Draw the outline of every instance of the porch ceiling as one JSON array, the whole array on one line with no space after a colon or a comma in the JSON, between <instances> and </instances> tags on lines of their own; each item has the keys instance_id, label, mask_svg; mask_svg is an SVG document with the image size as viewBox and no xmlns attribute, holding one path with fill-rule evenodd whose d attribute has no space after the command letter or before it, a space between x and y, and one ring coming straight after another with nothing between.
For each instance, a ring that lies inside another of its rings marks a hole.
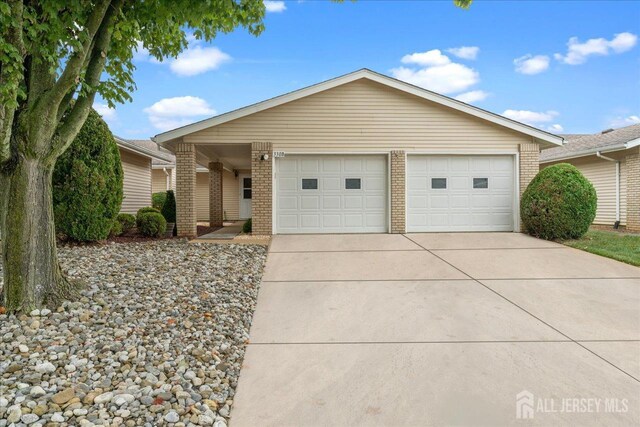
<instances>
[{"instance_id":1,"label":"porch ceiling","mask_svg":"<svg viewBox=\"0 0 640 427\"><path fill-rule=\"evenodd\" d=\"M251 169L251 144L213 144L211 145L196 145L197 152L208 159L208 161L219 161L223 163L226 168L233 169Z\"/></svg>"}]
</instances>

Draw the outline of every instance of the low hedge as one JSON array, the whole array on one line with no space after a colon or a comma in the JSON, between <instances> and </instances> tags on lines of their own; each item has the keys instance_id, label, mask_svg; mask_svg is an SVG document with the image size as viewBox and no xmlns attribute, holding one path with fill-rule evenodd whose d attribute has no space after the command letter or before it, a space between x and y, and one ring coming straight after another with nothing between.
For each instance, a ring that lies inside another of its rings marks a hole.
<instances>
[{"instance_id":1,"label":"low hedge","mask_svg":"<svg viewBox=\"0 0 640 427\"><path fill-rule=\"evenodd\" d=\"M143 236L154 237L159 237L165 234L166 228L167 223L164 217L160 213L154 212L141 213L143 214L138 215L137 221L138 225L138 229Z\"/></svg>"},{"instance_id":2,"label":"low hedge","mask_svg":"<svg viewBox=\"0 0 640 427\"><path fill-rule=\"evenodd\" d=\"M549 240L564 239L575 239L584 235L595 218L597 203L597 195L593 186L575 166L565 163L561 163L547 167L539 172L526 189L521 199L521 218L527 232L533 236Z\"/></svg>"}]
</instances>

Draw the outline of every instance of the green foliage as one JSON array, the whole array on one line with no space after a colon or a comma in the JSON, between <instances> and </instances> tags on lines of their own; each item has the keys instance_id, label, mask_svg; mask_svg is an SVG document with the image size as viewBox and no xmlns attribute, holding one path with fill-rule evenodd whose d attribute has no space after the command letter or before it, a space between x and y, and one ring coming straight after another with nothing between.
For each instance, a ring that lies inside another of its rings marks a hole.
<instances>
[{"instance_id":1,"label":"green foliage","mask_svg":"<svg viewBox=\"0 0 640 427\"><path fill-rule=\"evenodd\" d=\"M251 233L252 231L252 219L250 218L243 224L242 231L245 233Z\"/></svg>"},{"instance_id":2,"label":"green foliage","mask_svg":"<svg viewBox=\"0 0 640 427\"><path fill-rule=\"evenodd\" d=\"M143 207L139 209L136 214L136 220L139 221L141 215L147 213L159 213L161 212L157 209L152 207Z\"/></svg>"},{"instance_id":3,"label":"green foliage","mask_svg":"<svg viewBox=\"0 0 640 427\"><path fill-rule=\"evenodd\" d=\"M157 237L162 236L165 232L167 223L164 217L159 213L152 212L148 212L139 215L137 220L138 222L138 228L141 233L145 236L152 237Z\"/></svg>"},{"instance_id":4,"label":"green foliage","mask_svg":"<svg viewBox=\"0 0 640 427\"><path fill-rule=\"evenodd\" d=\"M152 194L152 207L160 211L162 211L162 209L166 199L166 192L157 192Z\"/></svg>"},{"instance_id":5,"label":"green foliage","mask_svg":"<svg viewBox=\"0 0 640 427\"><path fill-rule=\"evenodd\" d=\"M170 223L176 223L176 203L174 194L173 190L168 190L166 193L166 199L163 205L161 212L165 219Z\"/></svg>"},{"instance_id":6,"label":"green foliage","mask_svg":"<svg viewBox=\"0 0 640 427\"><path fill-rule=\"evenodd\" d=\"M549 240L560 239L575 239L584 235L595 218L597 203L597 196L594 187L581 173L578 169L568 163L561 163L546 168L539 172L526 189L521 200L521 217L528 233L534 236Z\"/></svg>"},{"instance_id":7,"label":"green foliage","mask_svg":"<svg viewBox=\"0 0 640 427\"><path fill-rule=\"evenodd\" d=\"M122 233L125 233L132 229L132 228L136 226L136 218L134 215L126 213L121 213L117 216L116 220L121 224Z\"/></svg>"},{"instance_id":8,"label":"green foliage","mask_svg":"<svg viewBox=\"0 0 640 427\"><path fill-rule=\"evenodd\" d=\"M123 196L122 188L123 174L118 148L113 137L106 124L95 111L92 111L75 139L69 148L57 161L53 175L53 207L57 231L74 240L81 241L93 241L106 239L109 235L114 220L119 211Z\"/></svg>"},{"instance_id":9,"label":"green foliage","mask_svg":"<svg viewBox=\"0 0 640 427\"><path fill-rule=\"evenodd\" d=\"M121 222L116 219L116 220L113 221L109 236L110 235L112 237L116 237L122 235L123 231L123 226Z\"/></svg>"}]
</instances>

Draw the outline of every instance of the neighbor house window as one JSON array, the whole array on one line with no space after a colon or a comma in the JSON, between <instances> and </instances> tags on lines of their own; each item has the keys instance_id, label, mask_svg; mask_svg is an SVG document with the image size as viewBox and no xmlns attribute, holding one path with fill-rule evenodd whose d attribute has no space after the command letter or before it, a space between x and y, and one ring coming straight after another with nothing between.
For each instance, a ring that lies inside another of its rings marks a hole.
<instances>
[{"instance_id":1,"label":"neighbor house window","mask_svg":"<svg viewBox=\"0 0 640 427\"><path fill-rule=\"evenodd\" d=\"M346 178L345 181L345 189L361 189L361 179L359 178Z\"/></svg>"},{"instance_id":2,"label":"neighbor house window","mask_svg":"<svg viewBox=\"0 0 640 427\"><path fill-rule=\"evenodd\" d=\"M314 190L318 189L318 179L312 178L314 179L307 179L303 178L302 181L302 189L310 190Z\"/></svg>"},{"instance_id":3,"label":"neighbor house window","mask_svg":"<svg viewBox=\"0 0 640 427\"><path fill-rule=\"evenodd\" d=\"M447 179L445 178L432 178L431 181L431 185L432 189L446 189L447 187Z\"/></svg>"},{"instance_id":4,"label":"neighbor house window","mask_svg":"<svg viewBox=\"0 0 640 427\"><path fill-rule=\"evenodd\" d=\"M476 189L487 189L488 187L488 178L473 178L473 188Z\"/></svg>"}]
</instances>

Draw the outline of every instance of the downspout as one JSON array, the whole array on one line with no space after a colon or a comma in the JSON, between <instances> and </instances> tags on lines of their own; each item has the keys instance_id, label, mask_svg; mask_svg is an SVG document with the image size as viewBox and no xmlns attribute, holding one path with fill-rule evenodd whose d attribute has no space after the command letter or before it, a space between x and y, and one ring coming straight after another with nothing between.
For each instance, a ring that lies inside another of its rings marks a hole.
<instances>
[{"instance_id":1,"label":"downspout","mask_svg":"<svg viewBox=\"0 0 640 427\"><path fill-rule=\"evenodd\" d=\"M597 151L596 156L604 160L611 161L615 163L616 171L616 220L614 226L615 230L619 227L620 223L620 161L606 156L602 155L601 151Z\"/></svg>"},{"instance_id":2,"label":"downspout","mask_svg":"<svg viewBox=\"0 0 640 427\"><path fill-rule=\"evenodd\" d=\"M169 172L167 172L167 168L164 168L162 169L165 174L165 186L166 190L170 190L171 188L171 176Z\"/></svg>"}]
</instances>

